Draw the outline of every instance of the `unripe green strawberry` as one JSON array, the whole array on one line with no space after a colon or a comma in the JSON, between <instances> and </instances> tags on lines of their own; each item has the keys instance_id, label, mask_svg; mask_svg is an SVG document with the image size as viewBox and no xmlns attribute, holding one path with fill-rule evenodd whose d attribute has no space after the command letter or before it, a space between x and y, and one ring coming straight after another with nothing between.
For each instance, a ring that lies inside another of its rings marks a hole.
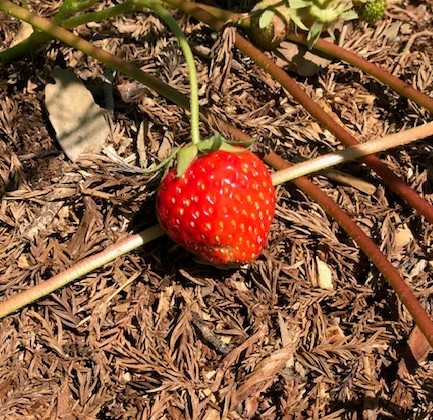
<instances>
[{"instance_id":1,"label":"unripe green strawberry","mask_svg":"<svg viewBox=\"0 0 433 420\"><path fill-rule=\"evenodd\" d=\"M214 264L246 263L255 260L260 254L266 243L275 209L275 192L268 169L258 157L249 151L231 152L217 150L194 160L182 176L176 177L176 169L172 169L163 180L157 195L157 216L162 228L169 237L188 250L201 258Z\"/></svg>"},{"instance_id":2,"label":"unripe green strawberry","mask_svg":"<svg viewBox=\"0 0 433 420\"><path fill-rule=\"evenodd\" d=\"M282 3L281 0L262 0L259 4L252 9L250 26L247 33L255 45L264 50L273 50L277 48L285 38L288 31L288 25L291 20L284 15L288 10L287 6Z\"/></svg>"},{"instance_id":3,"label":"unripe green strawberry","mask_svg":"<svg viewBox=\"0 0 433 420\"><path fill-rule=\"evenodd\" d=\"M373 0L363 4L357 7L356 10L358 14L360 20L366 21L370 23L373 23L383 18L385 13L386 7L386 0Z\"/></svg>"}]
</instances>

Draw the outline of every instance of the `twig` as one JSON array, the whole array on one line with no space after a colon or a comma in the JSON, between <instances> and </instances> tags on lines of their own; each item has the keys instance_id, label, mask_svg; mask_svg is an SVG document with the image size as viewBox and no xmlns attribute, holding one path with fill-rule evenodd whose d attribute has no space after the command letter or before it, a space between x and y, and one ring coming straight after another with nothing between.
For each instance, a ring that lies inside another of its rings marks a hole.
<instances>
[{"instance_id":1,"label":"twig","mask_svg":"<svg viewBox=\"0 0 433 420\"><path fill-rule=\"evenodd\" d=\"M406 44L400 56L400 57L393 70L392 73L393 76L396 76L399 72L403 63L407 56L410 52L411 47L416 39L419 37L426 36L433 37L433 32L431 31L425 30L418 33L413 34L409 39Z\"/></svg>"},{"instance_id":2,"label":"twig","mask_svg":"<svg viewBox=\"0 0 433 420\"><path fill-rule=\"evenodd\" d=\"M368 237L364 233L342 209L318 187L310 183L306 184L306 178L301 178L297 180L297 186L304 190L308 190L308 195L314 200L319 203L326 213L336 220L349 236L355 240L364 253L378 269L388 281L426 338L432 348L433 346L433 322L410 289L400 275L373 241ZM272 166L280 170L288 167L288 163L274 153L271 153L265 157L265 161Z\"/></svg>"},{"instance_id":3,"label":"twig","mask_svg":"<svg viewBox=\"0 0 433 420\"><path fill-rule=\"evenodd\" d=\"M225 357L221 363L216 375L214 382L211 386L211 388L214 392L220 388L221 382L225 374L225 373L240 355L243 351L249 347L257 341L265 336L268 332L268 327L265 325L259 327L258 331L248 338L246 341L236 348L230 351Z\"/></svg>"},{"instance_id":4,"label":"twig","mask_svg":"<svg viewBox=\"0 0 433 420\"><path fill-rule=\"evenodd\" d=\"M49 279L27 289L12 297L5 301L0 303L0 319L23 307L28 304L37 300L42 297L47 295L73 281L112 261L120 256L125 254L163 235L163 231L158 224L137 234L132 235L121 241L108 247L103 251L95 255L86 258L64 271L54 276Z\"/></svg>"},{"instance_id":5,"label":"twig","mask_svg":"<svg viewBox=\"0 0 433 420\"><path fill-rule=\"evenodd\" d=\"M361 179L357 177L335 169L326 169L321 173L329 179L333 180L341 184L349 186L358 190L368 195L373 195L377 190L376 186L371 183Z\"/></svg>"},{"instance_id":6,"label":"twig","mask_svg":"<svg viewBox=\"0 0 433 420\"><path fill-rule=\"evenodd\" d=\"M59 150L55 149L52 149L48 150L44 150L36 152L20 155L18 157L19 160L22 161L37 159L59 155L61 153Z\"/></svg>"},{"instance_id":7,"label":"twig","mask_svg":"<svg viewBox=\"0 0 433 420\"><path fill-rule=\"evenodd\" d=\"M314 158L308 160L282 170L273 176L274 185L278 185L296 178L334 166L348 161L357 159L363 156L375 153L406 144L422 139L429 136L433 135L433 122L423 125L363 143L349 147L343 150L334 152Z\"/></svg>"},{"instance_id":8,"label":"twig","mask_svg":"<svg viewBox=\"0 0 433 420\"><path fill-rule=\"evenodd\" d=\"M192 312L192 322L199 331L204 340L212 346L215 350L221 354L226 355L230 352L230 350L226 343L223 342L210 328L206 326L204 321L196 312Z\"/></svg>"}]
</instances>

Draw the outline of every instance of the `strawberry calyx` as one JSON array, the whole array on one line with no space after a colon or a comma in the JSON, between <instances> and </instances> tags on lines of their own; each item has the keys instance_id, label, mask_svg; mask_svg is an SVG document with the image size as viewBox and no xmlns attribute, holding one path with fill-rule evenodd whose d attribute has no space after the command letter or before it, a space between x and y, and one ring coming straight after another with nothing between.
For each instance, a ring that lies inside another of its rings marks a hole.
<instances>
[{"instance_id":1,"label":"strawberry calyx","mask_svg":"<svg viewBox=\"0 0 433 420\"><path fill-rule=\"evenodd\" d=\"M245 150L245 146L249 146L253 141L246 143L235 143L229 142L220 134L218 133L213 136L197 143L191 143L179 149L176 154L177 159L176 172L176 177L181 177L186 171L194 160L200 155L206 155L218 150L226 151L236 153L241 152ZM238 146L242 144L243 147Z\"/></svg>"}]
</instances>

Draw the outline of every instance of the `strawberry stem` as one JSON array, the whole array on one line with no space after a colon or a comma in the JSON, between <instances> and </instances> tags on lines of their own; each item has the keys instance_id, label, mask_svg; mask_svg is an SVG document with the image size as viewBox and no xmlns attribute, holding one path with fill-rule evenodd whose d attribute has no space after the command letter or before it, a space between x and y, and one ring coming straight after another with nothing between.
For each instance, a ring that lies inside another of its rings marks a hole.
<instances>
[{"instance_id":1,"label":"strawberry stem","mask_svg":"<svg viewBox=\"0 0 433 420\"><path fill-rule=\"evenodd\" d=\"M15 295L0 303L0 319L48 294L85 275L123 255L163 235L164 233L159 225L155 225L137 234L131 235L119 242L107 247L104 251L86 258L62 272Z\"/></svg>"},{"instance_id":2,"label":"strawberry stem","mask_svg":"<svg viewBox=\"0 0 433 420\"><path fill-rule=\"evenodd\" d=\"M193 54L189 45L188 40L176 21L166 9L160 3L150 0L137 0L136 3L141 6L146 7L154 11L171 29L177 38L184 55L188 71L190 88L190 102L191 124L191 140L193 144L197 144L200 142L199 121L199 111L198 90L197 73Z\"/></svg>"},{"instance_id":3,"label":"strawberry stem","mask_svg":"<svg viewBox=\"0 0 433 420\"><path fill-rule=\"evenodd\" d=\"M417 141L433 135L433 123L428 123L420 126L372 140L353 146L348 147L342 150L319 156L278 171L272 174L272 179L273 185L279 185L297 178L349 161L354 160L367 155L372 154Z\"/></svg>"}]
</instances>

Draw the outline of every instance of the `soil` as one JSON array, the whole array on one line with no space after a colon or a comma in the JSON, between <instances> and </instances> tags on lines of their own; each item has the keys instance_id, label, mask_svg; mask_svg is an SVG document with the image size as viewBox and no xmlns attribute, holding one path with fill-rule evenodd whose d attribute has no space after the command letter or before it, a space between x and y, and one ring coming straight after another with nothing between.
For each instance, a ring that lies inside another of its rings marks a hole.
<instances>
[{"instance_id":1,"label":"soil","mask_svg":"<svg viewBox=\"0 0 433 420\"><path fill-rule=\"evenodd\" d=\"M164 236L0 320L0 419L183 419L338 419L427 419L433 411L433 360L410 316L388 284L343 230L314 202L292 184L277 187L278 203L266 250L255 263L227 270L205 265ZM189 115L156 93L118 73L114 73L111 94L104 93L103 66L55 40L31 56L0 65L0 298L2 302L31 286L41 282L136 231L155 225L154 200L160 174L130 173L123 164L149 167L162 161L174 147L189 140ZM340 143L324 129L270 77L234 48L232 27L217 35L199 21L175 14L195 49L200 89L200 103L256 139L260 145L294 162L336 149ZM342 207L377 244L402 275L427 311L433 314L433 226L386 187L378 176L362 164L355 161L337 168L369 186L363 190L351 179L344 184L319 173L310 178ZM335 60L310 78L289 72L307 93L362 141L432 121L430 114L357 69ZM386 18L377 24L353 23L337 34L337 43L382 67L428 95L433 96L433 6L430 1L389 1ZM186 95L189 91L186 66L174 35L155 17L144 11L75 29L76 33L153 74ZM44 100L51 70L57 66L72 70L85 84L99 105L107 108L112 98L115 108L106 115L111 132L102 152L71 163L58 143ZM433 205L433 174L431 138L381 154L383 161L424 198ZM1 50L13 42L20 23L0 12ZM55 2L29 1L34 10L50 18L59 5ZM212 127L202 124L202 137L213 135ZM114 149L120 161L107 152Z\"/></svg>"}]
</instances>

